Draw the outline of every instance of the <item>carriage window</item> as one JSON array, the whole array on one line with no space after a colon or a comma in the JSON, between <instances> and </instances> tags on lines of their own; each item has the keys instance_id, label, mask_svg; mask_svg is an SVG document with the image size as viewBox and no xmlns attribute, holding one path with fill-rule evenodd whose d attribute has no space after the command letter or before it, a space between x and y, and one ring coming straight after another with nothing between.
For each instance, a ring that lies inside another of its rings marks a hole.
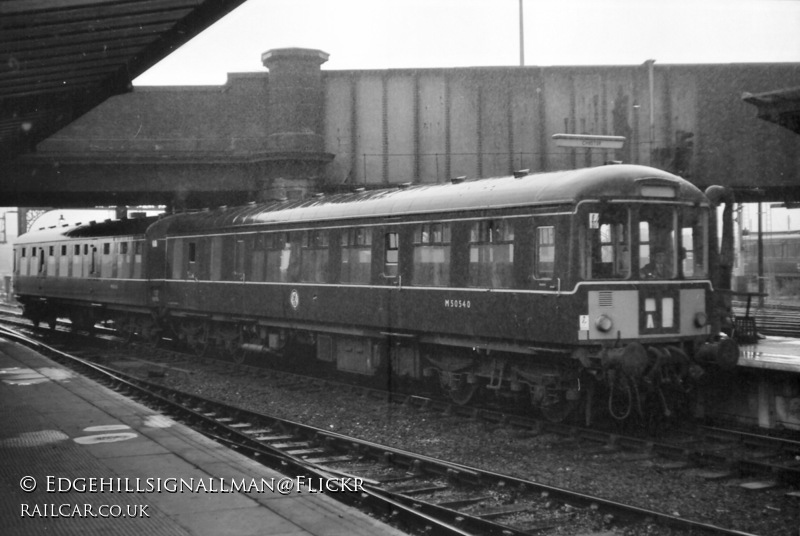
<instances>
[{"instance_id":1,"label":"carriage window","mask_svg":"<svg viewBox=\"0 0 800 536\"><path fill-rule=\"evenodd\" d=\"M581 247L581 269L584 279L624 279L630 277L631 255L630 232L630 214L627 208L615 206L599 206L585 215L585 223L579 228Z\"/></svg>"},{"instance_id":2,"label":"carriage window","mask_svg":"<svg viewBox=\"0 0 800 536\"><path fill-rule=\"evenodd\" d=\"M398 276L399 254L399 233L395 232L391 232L385 234L384 270L383 275L390 278Z\"/></svg>"},{"instance_id":3,"label":"carriage window","mask_svg":"<svg viewBox=\"0 0 800 536\"><path fill-rule=\"evenodd\" d=\"M266 281L275 282L285 282L289 281L289 268L291 259L292 245L288 233L272 233L265 237L267 250L266 255Z\"/></svg>"},{"instance_id":4,"label":"carriage window","mask_svg":"<svg viewBox=\"0 0 800 536\"><path fill-rule=\"evenodd\" d=\"M127 255L128 253L128 242L121 242L120 245L120 254L123 255Z\"/></svg>"},{"instance_id":5,"label":"carriage window","mask_svg":"<svg viewBox=\"0 0 800 536\"><path fill-rule=\"evenodd\" d=\"M66 245L62 245L61 248L61 255L63 256L67 255L67 247Z\"/></svg>"},{"instance_id":6,"label":"carriage window","mask_svg":"<svg viewBox=\"0 0 800 536\"><path fill-rule=\"evenodd\" d=\"M73 252L75 256L79 256L80 254L80 245L76 244L74 247Z\"/></svg>"},{"instance_id":7,"label":"carriage window","mask_svg":"<svg viewBox=\"0 0 800 536\"><path fill-rule=\"evenodd\" d=\"M554 274L555 244L555 235L553 226L543 226L536 229L535 272L534 274L537 279L543 279L552 278Z\"/></svg>"},{"instance_id":8,"label":"carriage window","mask_svg":"<svg viewBox=\"0 0 800 536\"><path fill-rule=\"evenodd\" d=\"M470 232L469 286L474 287L501 288L509 288L513 286L514 238L514 231L512 221L499 219L473 222Z\"/></svg>"},{"instance_id":9,"label":"carriage window","mask_svg":"<svg viewBox=\"0 0 800 536\"><path fill-rule=\"evenodd\" d=\"M363 228L355 228L342 231L341 242L342 247L340 280L342 283L365 284L369 284L371 277L371 257L372 237L371 230Z\"/></svg>"},{"instance_id":10,"label":"carriage window","mask_svg":"<svg viewBox=\"0 0 800 536\"><path fill-rule=\"evenodd\" d=\"M108 255L110 252L110 243L104 243L103 246L103 253L104 255Z\"/></svg>"},{"instance_id":11,"label":"carriage window","mask_svg":"<svg viewBox=\"0 0 800 536\"><path fill-rule=\"evenodd\" d=\"M301 271L300 273L301 281L305 282L322 283L326 281L328 264L329 252L328 231L312 230L304 233L304 240L301 252Z\"/></svg>"},{"instance_id":12,"label":"carriage window","mask_svg":"<svg viewBox=\"0 0 800 536\"><path fill-rule=\"evenodd\" d=\"M53 246L49 246L49 256L54 256L55 247Z\"/></svg>"},{"instance_id":13,"label":"carriage window","mask_svg":"<svg viewBox=\"0 0 800 536\"><path fill-rule=\"evenodd\" d=\"M251 263L250 269L251 271L251 280L255 282L261 282L265 281L265 267L267 243L267 239L268 235L263 234L259 234L254 236L252 250L250 255Z\"/></svg>"},{"instance_id":14,"label":"carriage window","mask_svg":"<svg viewBox=\"0 0 800 536\"><path fill-rule=\"evenodd\" d=\"M677 216L675 207L656 205L640 208L639 223L638 265L641 277L647 279L672 279L676 273L676 260Z\"/></svg>"},{"instance_id":15,"label":"carriage window","mask_svg":"<svg viewBox=\"0 0 800 536\"><path fill-rule=\"evenodd\" d=\"M681 237L681 264L683 275L688 278L696 279L708 277L708 258L706 245L708 241L707 225L708 213L705 209L684 209L682 214Z\"/></svg>"},{"instance_id":16,"label":"carriage window","mask_svg":"<svg viewBox=\"0 0 800 536\"><path fill-rule=\"evenodd\" d=\"M450 223L431 223L417 226L414 235L413 266L413 285L420 286L445 286L449 285L450 259Z\"/></svg>"},{"instance_id":17,"label":"carriage window","mask_svg":"<svg viewBox=\"0 0 800 536\"><path fill-rule=\"evenodd\" d=\"M197 246L196 242L189 242L188 247L188 263L196 263L196 258ZM127 247L124 247L123 253L127 253ZM127 246L127 243L123 243L123 246Z\"/></svg>"}]
</instances>

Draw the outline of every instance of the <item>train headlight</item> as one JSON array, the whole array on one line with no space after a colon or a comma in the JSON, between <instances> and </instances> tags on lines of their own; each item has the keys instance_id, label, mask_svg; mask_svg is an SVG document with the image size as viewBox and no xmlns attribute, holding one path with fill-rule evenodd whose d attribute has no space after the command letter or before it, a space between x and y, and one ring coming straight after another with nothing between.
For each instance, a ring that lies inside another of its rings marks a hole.
<instances>
[{"instance_id":1,"label":"train headlight","mask_svg":"<svg viewBox=\"0 0 800 536\"><path fill-rule=\"evenodd\" d=\"M703 312L699 312L695 314L694 322L695 326L699 328L705 327L707 324L708 320L707 315Z\"/></svg>"},{"instance_id":2,"label":"train headlight","mask_svg":"<svg viewBox=\"0 0 800 536\"><path fill-rule=\"evenodd\" d=\"M605 314L601 314L595 321L595 327L600 331L605 333L611 330L613 326L613 322L611 318Z\"/></svg>"}]
</instances>

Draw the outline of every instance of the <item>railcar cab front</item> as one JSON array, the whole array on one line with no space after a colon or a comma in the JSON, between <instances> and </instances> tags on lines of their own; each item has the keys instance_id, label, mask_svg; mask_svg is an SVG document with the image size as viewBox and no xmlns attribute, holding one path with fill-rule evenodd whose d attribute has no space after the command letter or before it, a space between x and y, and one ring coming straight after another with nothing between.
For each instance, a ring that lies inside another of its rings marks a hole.
<instances>
[{"instance_id":1,"label":"railcar cab front","mask_svg":"<svg viewBox=\"0 0 800 536\"><path fill-rule=\"evenodd\" d=\"M706 204L678 194L678 184L671 184L663 179L637 181L639 189L626 199L587 201L579 205L576 215L579 286L585 288L588 312L580 318L579 340L617 340L626 341L680 337L684 340L703 339L710 333L706 321L706 296L710 290L708 245L709 241L708 225L709 209Z\"/></svg>"}]
</instances>

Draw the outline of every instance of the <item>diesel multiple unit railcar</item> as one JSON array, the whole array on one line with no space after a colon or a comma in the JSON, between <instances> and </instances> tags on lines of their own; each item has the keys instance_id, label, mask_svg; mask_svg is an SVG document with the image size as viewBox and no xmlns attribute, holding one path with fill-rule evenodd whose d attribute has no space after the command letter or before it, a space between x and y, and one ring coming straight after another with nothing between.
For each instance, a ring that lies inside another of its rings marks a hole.
<instances>
[{"instance_id":1,"label":"diesel multiple unit railcar","mask_svg":"<svg viewBox=\"0 0 800 536\"><path fill-rule=\"evenodd\" d=\"M578 170L353 192L164 216L157 219L123 220L23 235L16 244L16 294L27 316L37 322L68 316L79 328L110 320L123 336L179 340L198 352L214 351L292 359L304 353L314 365L362 375L382 374L438 383L456 402L465 403L477 392L528 399L550 419L564 419L590 391L607 393L608 408L616 418L626 418L649 392L664 412L671 412L668 391L685 388L700 364L732 351L717 341L710 325L710 233L712 213L708 198L689 182L660 170L634 165L610 165Z\"/></svg>"}]
</instances>

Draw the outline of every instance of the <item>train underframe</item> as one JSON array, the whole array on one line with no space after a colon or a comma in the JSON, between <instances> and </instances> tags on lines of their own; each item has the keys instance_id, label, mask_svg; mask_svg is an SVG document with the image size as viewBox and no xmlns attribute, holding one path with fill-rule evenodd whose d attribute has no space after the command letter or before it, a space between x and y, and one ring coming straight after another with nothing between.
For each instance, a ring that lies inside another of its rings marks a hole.
<instances>
[{"instance_id":1,"label":"train underframe","mask_svg":"<svg viewBox=\"0 0 800 536\"><path fill-rule=\"evenodd\" d=\"M53 327L57 318L68 317L76 330L91 330L97 322L109 322L125 341L138 339L154 345L167 337L198 355L222 354L240 363L247 359L270 358L280 363L292 363L298 368L317 367L365 377L387 377L389 385L435 385L456 404L466 404L478 399L531 404L548 420L558 422L582 416L587 425L604 415L615 420L648 423L690 414L694 390L710 364L727 368L738 352L733 341L666 343L644 345L638 342L621 342L611 346L532 348L528 346L493 348L489 345L471 346L468 340L442 342L411 334L362 332L331 329L322 330L314 326L281 325L262 320L135 309L90 307L42 300L23 301L25 316L36 324L44 322Z\"/></svg>"}]
</instances>

